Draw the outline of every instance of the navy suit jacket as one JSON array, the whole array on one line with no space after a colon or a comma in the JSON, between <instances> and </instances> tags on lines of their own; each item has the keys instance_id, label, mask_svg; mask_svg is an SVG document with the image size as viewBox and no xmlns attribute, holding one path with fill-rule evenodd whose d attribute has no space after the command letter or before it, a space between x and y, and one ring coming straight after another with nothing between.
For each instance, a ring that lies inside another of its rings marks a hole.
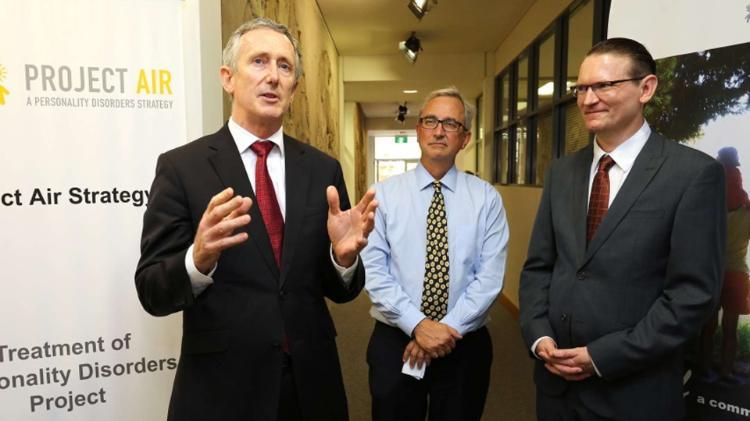
<instances>
[{"instance_id":1,"label":"navy suit jacket","mask_svg":"<svg viewBox=\"0 0 750 421\"><path fill-rule=\"evenodd\" d=\"M644 146L591 242L586 245L586 223L589 177L593 156L593 145L553 162L548 173L520 283L520 321L524 340L529 347L541 336L550 336L562 348L586 346L602 377L594 376L582 382L569 382L548 372L541 361L536 362L535 379L539 393L558 395L572 387L586 407L603 416L622 420L662 420L681 419L684 413L682 393L683 370L681 349L686 340L697 333L717 303L721 287L726 228L723 169L719 163L703 153L664 138L654 132Z\"/></svg>"},{"instance_id":2,"label":"navy suit jacket","mask_svg":"<svg viewBox=\"0 0 750 421\"><path fill-rule=\"evenodd\" d=\"M364 285L364 269L358 265L351 285L346 286L333 266L329 254L330 241L326 226L328 209L325 187L333 184L340 193L342 209L348 209L349 203L340 165L336 160L310 146L285 135L286 211L281 268L277 267L259 209L254 205L250 208L251 223L240 230L249 233L248 241L222 252L211 286L194 298L184 262L186 250L193 242L197 227L211 197L230 186L238 194L256 200L249 179L227 125L217 132L163 154L159 157L143 228L140 260L134 278L141 303L149 313L159 316L182 311L183 319L182 349L173 388L169 414L169 420L275 420L278 405L282 367L282 340L285 331L288 338L293 370L303 413L312 420L348 420L347 406L335 341L336 332L324 296L338 303L355 299Z\"/></svg>"}]
</instances>

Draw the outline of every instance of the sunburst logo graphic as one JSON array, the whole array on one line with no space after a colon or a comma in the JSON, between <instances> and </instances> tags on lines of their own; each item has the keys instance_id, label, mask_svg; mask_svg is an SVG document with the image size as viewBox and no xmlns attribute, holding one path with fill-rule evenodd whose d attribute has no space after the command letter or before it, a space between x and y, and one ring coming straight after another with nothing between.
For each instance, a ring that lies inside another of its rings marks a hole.
<instances>
[{"instance_id":1,"label":"sunburst logo graphic","mask_svg":"<svg viewBox=\"0 0 750 421\"><path fill-rule=\"evenodd\" d=\"M5 105L5 96L10 94L10 92L4 87L3 82L5 81L7 74L6 68L2 65L0 63L0 106Z\"/></svg>"}]
</instances>

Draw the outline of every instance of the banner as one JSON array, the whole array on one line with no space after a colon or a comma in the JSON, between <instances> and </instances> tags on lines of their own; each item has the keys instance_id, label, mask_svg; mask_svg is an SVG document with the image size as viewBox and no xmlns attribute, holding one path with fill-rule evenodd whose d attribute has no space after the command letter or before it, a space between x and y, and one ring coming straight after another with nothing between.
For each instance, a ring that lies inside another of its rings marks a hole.
<instances>
[{"instance_id":1,"label":"banner","mask_svg":"<svg viewBox=\"0 0 750 421\"><path fill-rule=\"evenodd\" d=\"M3 149L0 160L0 241L2 245L2 291L0 303L0 420L164 420L179 350L180 316L157 320L143 312L132 279L138 258L142 220L158 153L186 142L181 3L175 0L0 0L4 18L0 30L0 137Z\"/></svg>"},{"instance_id":2,"label":"banner","mask_svg":"<svg viewBox=\"0 0 750 421\"><path fill-rule=\"evenodd\" d=\"M724 283L720 305L695 342L688 347L684 392L690 420L750 420L750 287L748 245L750 238L750 202L747 198L750 185L750 54L750 2L733 0L709 4L703 1L632 0L612 2L608 37L626 36L642 42L657 58L659 85L656 95L646 109L646 117L654 129L668 137L696 148L720 160L726 168L728 204L728 236Z\"/></svg>"}]
</instances>

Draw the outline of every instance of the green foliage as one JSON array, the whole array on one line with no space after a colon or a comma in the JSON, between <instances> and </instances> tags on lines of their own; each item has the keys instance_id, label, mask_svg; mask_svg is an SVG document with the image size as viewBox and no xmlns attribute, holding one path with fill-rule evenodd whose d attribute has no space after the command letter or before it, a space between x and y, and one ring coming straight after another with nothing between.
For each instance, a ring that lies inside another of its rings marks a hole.
<instances>
[{"instance_id":1,"label":"green foliage","mask_svg":"<svg viewBox=\"0 0 750 421\"><path fill-rule=\"evenodd\" d=\"M738 358L750 358L750 323L742 323L738 328Z\"/></svg>"},{"instance_id":2,"label":"green foliage","mask_svg":"<svg viewBox=\"0 0 750 421\"><path fill-rule=\"evenodd\" d=\"M652 127L669 138L682 142L694 140L702 135L701 128L710 121L725 115L740 114L750 110L750 43L737 45L661 59L657 64L657 73L659 80L659 86L656 94L645 111L646 117Z\"/></svg>"}]
</instances>

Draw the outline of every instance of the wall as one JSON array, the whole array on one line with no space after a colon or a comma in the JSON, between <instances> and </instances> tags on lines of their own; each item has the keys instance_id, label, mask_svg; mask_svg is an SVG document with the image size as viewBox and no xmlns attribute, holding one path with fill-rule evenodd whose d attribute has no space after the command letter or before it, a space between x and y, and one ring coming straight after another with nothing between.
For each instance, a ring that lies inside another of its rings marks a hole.
<instances>
[{"instance_id":1,"label":"wall","mask_svg":"<svg viewBox=\"0 0 750 421\"><path fill-rule=\"evenodd\" d=\"M223 45L234 30L242 23L255 17L267 17L287 25L300 42L304 65L307 71L300 81L291 108L284 121L284 129L285 133L311 144L333 156L338 157L340 152L341 87L338 54L316 3L305 0L280 0L276 1L254 0L222 0L221 4ZM231 106L228 98L225 94L224 111L225 119L230 115Z\"/></svg>"},{"instance_id":2,"label":"wall","mask_svg":"<svg viewBox=\"0 0 750 421\"><path fill-rule=\"evenodd\" d=\"M503 186L497 185L497 189L502 195L509 223L510 237L507 266L503 294L513 306L518 307L518 295L520 272L525 259L533 223L541 196L541 188L520 186ZM494 54L494 74L498 74L520 53L573 2L569 0L539 0L532 6L510 34L500 45ZM482 174L484 178L491 179L491 159L493 126L492 119L493 112L486 106L486 140L482 153ZM484 96L486 105L491 100L494 104L494 79L485 80Z\"/></svg>"}]
</instances>

